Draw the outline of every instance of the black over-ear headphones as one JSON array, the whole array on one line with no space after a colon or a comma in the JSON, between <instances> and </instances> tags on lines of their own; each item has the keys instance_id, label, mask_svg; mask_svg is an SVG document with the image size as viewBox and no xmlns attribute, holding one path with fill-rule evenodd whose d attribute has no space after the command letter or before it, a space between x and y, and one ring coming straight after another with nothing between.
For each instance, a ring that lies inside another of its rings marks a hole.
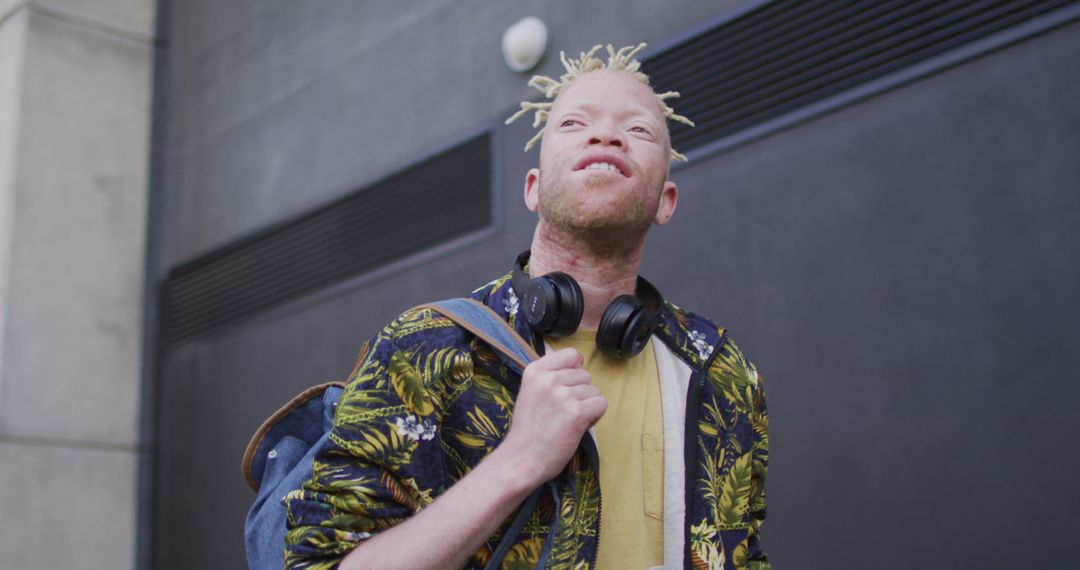
<instances>
[{"instance_id":1,"label":"black over-ear headphones","mask_svg":"<svg viewBox=\"0 0 1080 570\"><path fill-rule=\"evenodd\" d=\"M524 266L528 261L531 252L525 250L516 260L512 275L512 285L521 302L526 320L535 332L555 338L568 336L577 330L583 314L584 302L581 288L571 276L562 272L555 272L532 279L524 273ZM630 358L641 351L655 330L663 300L657 289L643 278L638 276L635 295L621 295L612 300L602 315L596 335L596 346L605 354L618 358Z\"/></svg>"}]
</instances>

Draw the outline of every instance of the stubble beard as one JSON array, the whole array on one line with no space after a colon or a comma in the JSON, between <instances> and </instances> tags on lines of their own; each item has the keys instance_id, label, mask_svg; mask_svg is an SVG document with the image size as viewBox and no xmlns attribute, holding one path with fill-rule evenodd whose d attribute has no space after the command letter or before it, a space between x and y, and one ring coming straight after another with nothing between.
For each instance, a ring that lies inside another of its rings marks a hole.
<instances>
[{"instance_id":1,"label":"stubble beard","mask_svg":"<svg viewBox=\"0 0 1080 570\"><path fill-rule=\"evenodd\" d=\"M659 199L659 190L649 200L633 199L609 202L598 206L592 205L576 196L573 192L589 192L611 182L590 178L586 179L582 188L573 188L557 180L548 186L542 177L538 190L538 213L549 231L553 230L563 237L602 255L615 255L638 248L643 240L655 217Z\"/></svg>"}]
</instances>

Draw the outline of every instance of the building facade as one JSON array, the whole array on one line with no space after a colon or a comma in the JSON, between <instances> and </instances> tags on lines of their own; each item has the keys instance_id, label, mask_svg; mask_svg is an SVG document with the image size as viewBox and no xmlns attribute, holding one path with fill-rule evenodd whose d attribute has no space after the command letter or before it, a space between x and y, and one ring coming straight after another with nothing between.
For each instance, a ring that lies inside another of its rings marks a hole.
<instances>
[{"instance_id":1,"label":"building facade","mask_svg":"<svg viewBox=\"0 0 1080 570\"><path fill-rule=\"evenodd\" d=\"M1055 435L1079 430L1077 382L1080 296L1080 2L858 3L761 1L501 2L158 2L0 2L0 477L6 522L0 544L19 567L243 568L242 520L253 496L239 472L240 457L250 435L275 408L309 384L345 378L361 344L404 309L434 299L461 295L503 273L529 242L535 218L521 204L524 175L538 154L521 152L531 126L502 123L534 90L504 64L499 42L506 27L529 15L547 23L551 44L535 73L559 75L558 50L576 53L599 43L651 45L642 58L657 87L684 94L673 106L699 126L673 129L674 146L691 158L671 172L682 192L675 220L651 234L643 271L670 300L725 324L764 374L772 421L769 512L762 543L778 567L855 568L1058 566L1080 554L1069 532L1080 498L1072 473L1080 466L1078 446ZM51 547L53 532L77 539L71 549Z\"/></svg>"}]
</instances>

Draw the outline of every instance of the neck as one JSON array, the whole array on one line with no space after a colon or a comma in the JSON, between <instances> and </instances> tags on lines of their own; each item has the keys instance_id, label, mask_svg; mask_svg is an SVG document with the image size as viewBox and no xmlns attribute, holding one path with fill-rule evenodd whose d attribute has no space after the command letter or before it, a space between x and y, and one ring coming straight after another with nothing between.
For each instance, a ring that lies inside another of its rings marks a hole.
<instances>
[{"instance_id":1,"label":"neck","mask_svg":"<svg viewBox=\"0 0 1080 570\"><path fill-rule=\"evenodd\" d=\"M592 240L585 236L572 236L548 226L542 220L538 223L532 242L529 269L530 278L560 270L571 275L581 287L584 300L584 309L580 329L596 330L604 310L615 297L625 294L634 294L644 248L644 235L637 239L613 240Z\"/></svg>"}]
</instances>

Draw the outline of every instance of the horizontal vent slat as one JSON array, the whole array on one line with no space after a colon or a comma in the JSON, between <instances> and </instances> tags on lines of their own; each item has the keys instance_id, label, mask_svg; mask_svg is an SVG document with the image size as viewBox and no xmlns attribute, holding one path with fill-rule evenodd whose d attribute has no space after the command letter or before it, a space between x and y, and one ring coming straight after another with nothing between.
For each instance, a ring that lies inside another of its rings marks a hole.
<instances>
[{"instance_id":1,"label":"horizontal vent slat","mask_svg":"<svg viewBox=\"0 0 1080 570\"><path fill-rule=\"evenodd\" d=\"M490 134L486 133L289 222L206 255L172 271L164 286L166 338L173 343L274 307L492 224L490 176Z\"/></svg>"},{"instance_id":2,"label":"horizontal vent slat","mask_svg":"<svg viewBox=\"0 0 1080 570\"><path fill-rule=\"evenodd\" d=\"M975 2L941 1L828 2L787 0L766 3L751 12L710 29L642 62L658 92L678 90L683 96L673 104L677 111L697 123L696 129L677 124L671 126L672 145L683 153L964 45L1069 4L1077 4L1076 0Z\"/></svg>"}]
</instances>

